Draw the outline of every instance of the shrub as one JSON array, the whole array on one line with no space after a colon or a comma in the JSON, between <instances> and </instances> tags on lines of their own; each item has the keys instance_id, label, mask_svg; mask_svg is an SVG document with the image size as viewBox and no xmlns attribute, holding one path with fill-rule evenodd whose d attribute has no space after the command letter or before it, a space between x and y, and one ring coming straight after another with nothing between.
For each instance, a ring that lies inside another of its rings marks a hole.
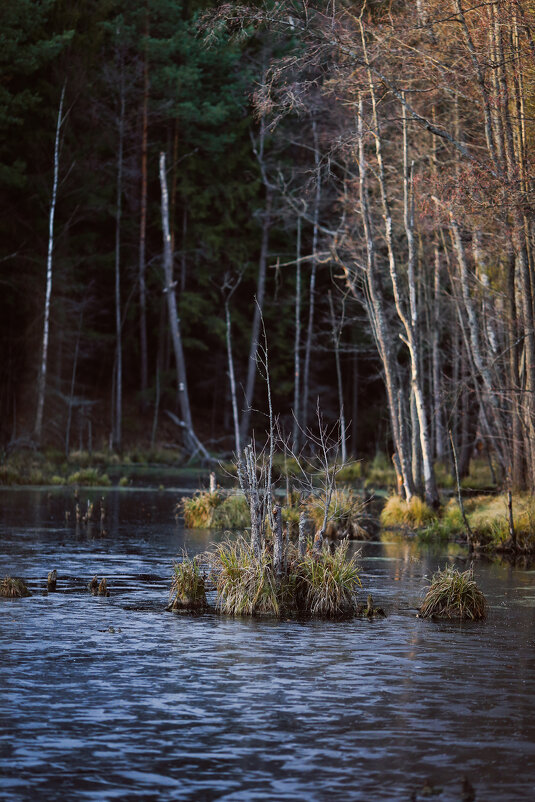
<instances>
[{"instance_id":1,"label":"shrub","mask_svg":"<svg viewBox=\"0 0 535 802\"><path fill-rule=\"evenodd\" d=\"M119 480L118 485L120 487L126 487L130 484L130 480L126 476L122 476Z\"/></svg>"},{"instance_id":2,"label":"shrub","mask_svg":"<svg viewBox=\"0 0 535 802\"><path fill-rule=\"evenodd\" d=\"M171 601L170 608L174 610L193 610L204 609L207 605L204 574L201 574L199 560L197 557L191 560L184 553L182 561L174 564L170 594Z\"/></svg>"},{"instance_id":3,"label":"shrub","mask_svg":"<svg viewBox=\"0 0 535 802\"><path fill-rule=\"evenodd\" d=\"M403 527L414 529L420 528L436 520L437 516L429 506L417 496L413 496L409 503L397 495L392 495L387 500L380 516L380 521L383 526L396 528Z\"/></svg>"},{"instance_id":4,"label":"shrub","mask_svg":"<svg viewBox=\"0 0 535 802\"><path fill-rule=\"evenodd\" d=\"M23 579L16 577L6 577L0 582L0 597L13 598L27 597L32 595L28 589Z\"/></svg>"},{"instance_id":5,"label":"shrub","mask_svg":"<svg viewBox=\"0 0 535 802\"><path fill-rule=\"evenodd\" d=\"M447 567L433 575L429 588L420 609L420 616L425 617L454 618L477 620L485 618L487 610L486 600L473 578L473 569L471 568L461 573L453 567Z\"/></svg>"}]
</instances>

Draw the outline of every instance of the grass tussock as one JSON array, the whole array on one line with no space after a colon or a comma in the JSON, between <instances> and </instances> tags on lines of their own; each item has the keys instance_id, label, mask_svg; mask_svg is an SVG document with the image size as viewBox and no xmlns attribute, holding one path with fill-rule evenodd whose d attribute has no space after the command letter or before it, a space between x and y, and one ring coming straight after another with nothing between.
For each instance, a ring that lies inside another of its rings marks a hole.
<instances>
[{"instance_id":1,"label":"grass tussock","mask_svg":"<svg viewBox=\"0 0 535 802\"><path fill-rule=\"evenodd\" d=\"M464 501L469 523L474 534L475 544L481 548L490 550L507 551L513 547L509 529L508 500L506 494L491 496L478 496ZM535 497L529 494L514 494L512 500L514 525L517 549L521 551L535 551Z\"/></svg>"},{"instance_id":2,"label":"grass tussock","mask_svg":"<svg viewBox=\"0 0 535 802\"><path fill-rule=\"evenodd\" d=\"M358 539L367 539L369 536L359 523L359 518L363 513L365 505L362 499L350 489L338 489L333 492L328 511L328 518L325 536L331 538L348 537ZM306 515L312 520L317 530L322 526L324 518L325 499L312 496L306 504Z\"/></svg>"},{"instance_id":3,"label":"grass tussock","mask_svg":"<svg viewBox=\"0 0 535 802\"><path fill-rule=\"evenodd\" d=\"M240 494L232 495L225 497L219 492L211 493L207 491L199 491L190 497L182 497L181 506L183 512L185 527L193 528L243 529L250 525L250 514L248 505L244 496Z\"/></svg>"},{"instance_id":4,"label":"grass tussock","mask_svg":"<svg viewBox=\"0 0 535 802\"><path fill-rule=\"evenodd\" d=\"M11 598L16 598L27 597L32 595L22 578L14 577L5 577L0 583L0 597Z\"/></svg>"},{"instance_id":5,"label":"grass tussock","mask_svg":"<svg viewBox=\"0 0 535 802\"><path fill-rule=\"evenodd\" d=\"M217 591L217 607L222 612L235 615L269 615L279 617L287 615L307 615L332 618L349 616L357 612L356 595L361 586L357 556L347 557L348 544L343 544L332 552L327 546L318 554L309 551L301 558L293 545L289 547L281 576L277 577L273 569L272 556L269 549L264 548L259 558L255 555L250 543L243 536L233 541L226 541L216 545L215 550L206 555Z\"/></svg>"},{"instance_id":6,"label":"grass tussock","mask_svg":"<svg viewBox=\"0 0 535 802\"><path fill-rule=\"evenodd\" d=\"M68 476L67 483L71 485L90 486L105 486L107 487L111 485L111 481L107 474L101 472L98 468L91 467L89 468L83 468L73 473Z\"/></svg>"},{"instance_id":7,"label":"grass tussock","mask_svg":"<svg viewBox=\"0 0 535 802\"><path fill-rule=\"evenodd\" d=\"M408 502L397 495L392 495L387 500L380 516L380 522L384 527L393 528L407 528L415 530L430 524L437 520L436 513L423 501L419 497L415 496Z\"/></svg>"},{"instance_id":8,"label":"grass tussock","mask_svg":"<svg viewBox=\"0 0 535 802\"><path fill-rule=\"evenodd\" d=\"M175 610L198 610L206 608L207 605L204 573L201 572L199 557L190 559L184 553L182 561L174 564L170 593L170 609Z\"/></svg>"},{"instance_id":9,"label":"grass tussock","mask_svg":"<svg viewBox=\"0 0 535 802\"><path fill-rule=\"evenodd\" d=\"M245 496L241 494L227 496L215 509L212 524L213 528L224 529L241 530L250 526L250 510Z\"/></svg>"},{"instance_id":10,"label":"grass tussock","mask_svg":"<svg viewBox=\"0 0 535 802\"><path fill-rule=\"evenodd\" d=\"M460 535L464 532L465 526L457 500L451 499L445 507L441 509L440 517L437 517L427 523L423 528L418 531L418 536L421 541L426 542L447 541Z\"/></svg>"},{"instance_id":11,"label":"grass tussock","mask_svg":"<svg viewBox=\"0 0 535 802\"><path fill-rule=\"evenodd\" d=\"M420 610L421 617L454 618L477 620L485 618L487 611L487 605L485 597L474 580L472 567L462 573L453 567L447 567L434 574Z\"/></svg>"},{"instance_id":12,"label":"grass tussock","mask_svg":"<svg viewBox=\"0 0 535 802\"><path fill-rule=\"evenodd\" d=\"M213 493L206 491L197 491L192 497L183 497L181 502L184 519L184 523L187 528L211 528L215 509L221 502L221 497L217 492Z\"/></svg>"}]
</instances>

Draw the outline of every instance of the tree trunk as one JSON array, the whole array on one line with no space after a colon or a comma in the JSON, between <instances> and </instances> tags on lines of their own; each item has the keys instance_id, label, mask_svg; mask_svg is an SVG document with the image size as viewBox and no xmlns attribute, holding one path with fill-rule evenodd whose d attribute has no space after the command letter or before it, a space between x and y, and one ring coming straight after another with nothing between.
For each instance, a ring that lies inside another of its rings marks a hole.
<instances>
[{"instance_id":1,"label":"tree trunk","mask_svg":"<svg viewBox=\"0 0 535 802\"><path fill-rule=\"evenodd\" d=\"M309 311L305 349L303 387L303 403L301 419L303 431L307 428L310 385L310 369L315 309L315 290L317 266L317 255L319 228L319 216L321 196L321 173L320 156L316 121L313 121L312 126L314 146L314 155L316 175L316 189L314 202L313 219L312 259L309 292Z\"/></svg>"},{"instance_id":2,"label":"tree trunk","mask_svg":"<svg viewBox=\"0 0 535 802\"><path fill-rule=\"evenodd\" d=\"M34 430L34 436L36 443L40 445L42 433L42 427L47 374L51 296L53 272L54 226L59 170L59 148L60 134L62 122L63 107L66 84L64 84L61 93L57 119L54 149L54 172L52 194L49 215L49 230L47 260L46 285L41 359L38 382L36 416Z\"/></svg>"},{"instance_id":3,"label":"tree trunk","mask_svg":"<svg viewBox=\"0 0 535 802\"><path fill-rule=\"evenodd\" d=\"M298 452L300 436L300 381L301 383L300 370L301 320L301 238L302 220L300 214L297 219L296 262L295 317L294 358L294 391L293 414L293 424L292 447L294 452Z\"/></svg>"},{"instance_id":4,"label":"tree trunk","mask_svg":"<svg viewBox=\"0 0 535 802\"><path fill-rule=\"evenodd\" d=\"M140 329L140 367L141 379L142 409L145 409L147 401L146 396L148 384L148 361L147 338L146 305L146 232L147 210L147 161L148 139L148 110L149 88L148 55L145 51L143 73L144 77L141 155L141 183L140 216L139 259L139 291L140 317L139 321ZM146 34L148 37L148 16L147 14Z\"/></svg>"},{"instance_id":5,"label":"tree trunk","mask_svg":"<svg viewBox=\"0 0 535 802\"><path fill-rule=\"evenodd\" d=\"M257 284L256 302L254 311L245 393L245 407L242 415L240 427L240 441L245 442L248 438L257 367L256 363L261 319L264 301L270 227L271 223L272 191L269 186L266 190L266 204L262 226L262 235Z\"/></svg>"},{"instance_id":6,"label":"tree trunk","mask_svg":"<svg viewBox=\"0 0 535 802\"><path fill-rule=\"evenodd\" d=\"M234 428L235 448L235 452L238 456L241 451L237 396L231 338L231 320L229 306L229 299L225 298L226 339L228 366L228 371L232 404Z\"/></svg>"},{"instance_id":7,"label":"tree trunk","mask_svg":"<svg viewBox=\"0 0 535 802\"><path fill-rule=\"evenodd\" d=\"M122 446L122 332L120 278L121 234L123 158L124 140L125 95L124 74L124 65L121 59L120 70L120 107L118 123L118 132L119 136L117 162L116 199L115 253L115 317L116 339L116 371L113 437L113 447L120 451Z\"/></svg>"},{"instance_id":8,"label":"tree trunk","mask_svg":"<svg viewBox=\"0 0 535 802\"><path fill-rule=\"evenodd\" d=\"M341 446L341 460L344 465L347 461L346 425L345 418L343 392L342 375L340 359L340 338L343 319L341 325L337 326L332 296L332 292L330 290L328 294L330 308L332 335L334 349L337 380L339 415L339 419Z\"/></svg>"},{"instance_id":9,"label":"tree trunk","mask_svg":"<svg viewBox=\"0 0 535 802\"><path fill-rule=\"evenodd\" d=\"M205 447L198 439L194 431L188 392L185 360L183 350L174 288L175 284L173 280L173 260L171 248L171 239L169 227L169 208L167 184L165 153L161 152L159 170L161 190L162 223L164 246L164 253L165 291L167 297L168 311L176 365L180 406L185 435L186 444L193 455L200 451L204 459L211 459Z\"/></svg>"}]
</instances>

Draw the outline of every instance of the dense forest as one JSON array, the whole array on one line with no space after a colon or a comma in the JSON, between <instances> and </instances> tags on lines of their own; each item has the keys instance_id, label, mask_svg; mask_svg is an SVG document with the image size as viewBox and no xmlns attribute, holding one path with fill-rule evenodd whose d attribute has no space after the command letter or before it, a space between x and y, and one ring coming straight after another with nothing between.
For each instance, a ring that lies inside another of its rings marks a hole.
<instances>
[{"instance_id":1,"label":"dense forest","mask_svg":"<svg viewBox=\"0 0 535 802\"><path fill-rule=\"evenodd\" d=\"M283 2L245 6L148 0L123 4L112 0L19 0L0 9L2 35L0 124L2 229L1 359L1 439L6 450L24 442L66 449L100 440L119 452L133 442L153 443L169 431L190 453L229 452L265 428L266 391L262 376L267 342L273 403L283 430L297 447L319 404L326 421L339 421L344 455L361 456L379 449L393 453L399 486L408 499L420 491L432 505L438 502L434 465L455 455L462 476L475 450L491 456L503 485L518 488L535 486L535 347L532 88L535 77L535 6L527 0L469 4L464 0L317 3Z\"/></svg>"}]
</instances>

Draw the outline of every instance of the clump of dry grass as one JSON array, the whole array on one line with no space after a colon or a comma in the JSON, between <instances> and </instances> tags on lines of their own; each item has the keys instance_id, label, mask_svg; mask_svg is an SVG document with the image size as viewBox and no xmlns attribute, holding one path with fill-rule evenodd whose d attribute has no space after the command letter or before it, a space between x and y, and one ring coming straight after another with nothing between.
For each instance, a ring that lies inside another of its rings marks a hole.
<instances>
[{"instance_id":1,"label":"clump of dry grass","mask_svg":"<svg viewBox=\"0 0 535 802\"><path fill-rule=\"evenodd\" d=\"M332 552L326 544L320 553L308 552L301 558L293 544L288 546L285 562L280 576L275 575L271 551L265 547L257 558L248 540L240 537L233 541L228 540L216 545L215 551L205 555L217 590L217 605L221 612L237 615L270 615L280 617L284 615L306 615L334 618L355 614L357 610L356 593L361 586L359 574L358 556L347 557L348 543L343 544Z\"/></svg>"},{"instance_id":2,"label":"clump of dry grass","mask_svg":"<svg viewBox=\"0 0 535 802\"><path fill-rule=\"evenodd\" d=\"M184 523L187 528L211 528L215 510L222 500L220 494L216 492L212 493L205 491L197 491L192 497L182 497L181 502L184 518Z\"/></svg>"},{"instance_id":3,"label":"clump of dry grass","mask_svg":"<svg viewBox=\"0 0 535 802\"><path fill-rule=\"evenodd\" d=\"M170 594L171 601L169 609L176 610L198 610L206 608L207 604L204 573L201 573L199 556L190 560L184 553L182 561L174 564Z\"/></svg>"},{"instance_id":4,"label":"clump of dry grass","mask_svg":"<svg viewBox=\"0 0 535 802\"><path fill-rule=\"evenodd\" d=\"M250 516L249 507L245 498L242 494L235 494L224 497L220 492L198 491L193 496L181 498L181 507L183 512L185 527L193 528L243 529L250 525Z\"/></svg>"},{"instance_id":5,"label":"clump of dry grass","mask_svg":"<svg viewBox=\"0 0 535 802\"><path fill-rule=\"evenodd\" d=\"M398 528L405 527L412 529L417 529L429 524L437 519L436 513L423 501L419 497L415 496L408 502L397 495L393 495L388 498L382 511L380 517L381 524L386 527Z\"/></svg>"},{"instance_id":6,"label":"clump of dry grass","mask_svg":"<svg viewBox=\"0 0 535 802\"><path fill-rule=\"evenodd\" d=\"M475 620L484 619L487 611L486 600L473 578L473 568L460 573L455 567L447 567L434 574L420 610L421 617L457 618Z\"/></svg>"},{"instance_id":7,"label":"clump of dry grass","mask_svg":"<svg viewBox=\"0 0 535 802\"><path fill-rule=\"evenodd\" d=\"M332 494L328 511L328 517L325 536L330 538L347 537L367 539L370 535L360 526L359 519L363 512L365 505L364 501L350 489L337 489ZM306 505L306 511L308 516L313 522L318 530L323 524L325 508L325 498L311 496Z\"/></svg>"},{"instance_id":8,"label":"clump of dry grass","mask_svg":"<svg viewBox=\"0 0 535 802\"><path fill-rule=\"evenodd\" d=\"M506 494L491 496L479 496L464 501L469 523L478 547L501 551L506 551L513 547L509 530L508 499ZM513 518L516 542L516 548L521 551L533 551L535 547L535 497L529 494L514 494L512 498Z\"/></svg>"},{"instance_id":9,"label":"clump of dry grass","mask_svg":"<svg viewBox=\"0 0 535 802\"><path fill-rule=\"evenodd\" d=\"M32 595L22 578L6 576L0 583L0 597L13 598L27 597Z\"/></svg>"}]
</instances>

